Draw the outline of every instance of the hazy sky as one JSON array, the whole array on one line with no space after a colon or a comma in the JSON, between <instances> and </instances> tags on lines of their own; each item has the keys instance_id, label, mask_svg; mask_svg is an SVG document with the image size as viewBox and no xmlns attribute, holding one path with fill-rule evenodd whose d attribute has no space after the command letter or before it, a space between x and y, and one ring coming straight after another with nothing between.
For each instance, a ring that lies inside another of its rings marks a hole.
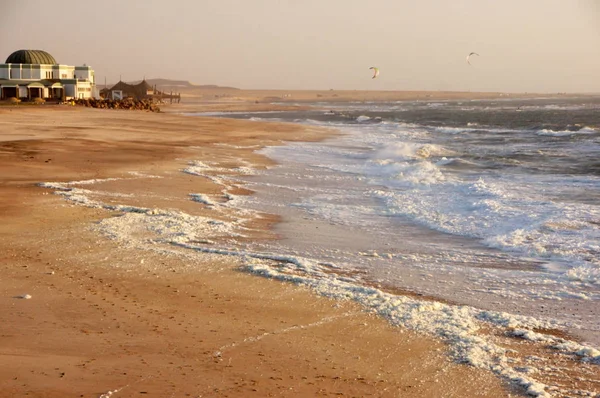
<instances>
[{"instance_id":1,"label":"hazy sky","mask_svg":"<svg viewBox=\"0 0 600 398\"><path fill-rule=\"evenodd\" d=\"M209 0L104 0L100 1L26 0L0 0L0 63L16 49L43 49L52 54L59 63L75 65L89 64L95 69L98 82L117 82L120 74L125 81L157 77L188 80L197 84L216 84L247 88L304 89L449 90L544 92L600 92L600 0ZM472 59L473 67L466 64L465 57L472 50L482 55ZM379 79L371 79L370 66L379 66L381 73Z\"/></svg>"}]
</instances>

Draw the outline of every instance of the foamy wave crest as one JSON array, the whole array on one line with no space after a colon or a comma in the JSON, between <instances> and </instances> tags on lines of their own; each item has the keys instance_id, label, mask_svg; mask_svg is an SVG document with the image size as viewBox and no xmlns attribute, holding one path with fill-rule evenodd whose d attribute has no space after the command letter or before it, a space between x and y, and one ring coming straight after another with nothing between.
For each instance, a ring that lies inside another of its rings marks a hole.
<instances>
[{"instance_id":1,"label":"foamy wave crest","mask_svg":"<svg viewBox=\"0 0 600 398\"><path fill-rule=\"evenodd\" d=\"M598 255L600 251L600 227L592 221L598 217L597 211L591 207L580 205L567 205L558 211L554 209L554 213L545 214L529 224L515 225L515 229L507 233L486 237L485 242L489 245L507 250L520 251L532 256L568 262L568 267L563 274L568 280L600 286L600 259Z\"/></svg>"},{"instance_id":2,"label":"foamy wave crest","mask_svg":"<svg viewBox=\"0 0 600 398\"><path fill-rule=\"evenodd\" d=\"M427 128L440 133L454 135L463 133L467 133L477 131L482 131L502 133L516 132L519 133L526 132L527 130L518 129L502 128L493 127L485 126L481 126L477 123L473 123L469 122L466 127L451 127L445 126L441 127L437 126L426 126Z\"/></svg>"},{"instance_id":3,"label":"foamy wave crest","mask_svg":"<svg viewBox=\"0 0 600 398\"><path fill-rule=\"evenodd\" d=\"M421 161L413 163L405 163L407 162L387 164L383 166L388 170L393 170L395 181L400 184L419 185L431 185L436 184L445 180L444 175L436 165L427 161Z\"/></svg>"},{"instance_id":4,"label":"foamy wave crest","mask_svg":"<svg viewBox=\"0 0 600 398\"><path fill-rule=\"evenodd\" d=\"M426 186L413 184L410 189L376 190L372 192L375 197L383 201L388 214L408 216L418 223L438 231L480 239L488 246L537 258L562 263L562 268L551 270L565 282L581 282L592 285L600 285L600 225L597 221L600 215L596 206L584 204L561 204L530 196L522 191L518 182L511 183L505 182L500 183L482 179L469 183L440 178Z\"/></svg>"},{"instance_id":5,"label":"foamy wave crest","mask_svg":"<svg viewBox=\"0 0 600 398\"><path fill-rule=\"evenodd\" d=\"M556 131L549 129L543 129L536 132L537 135L542 136L567 136L581 134L595 134L599 131L590 127L584 127L578 130L564 130Z\"/></svg>"},{"instance_id":6,"label":"foamy wave crest","mask_svg":"<svg viewBox=\"0 0 600 398\"><path fill-rule=\"evenodd\" d=\"M442 147L430 144L417 144L404 142L387 145L374 152L366 163L366 174L378 177L385 176L392 178L395 184L417 184L431 185L445 180L444 176L438 167L427 159L440 156L450 153Z\"/></svg>"},{"instance_id":7,"label":"foamy wave crest","mask_svg":"<svg viewBox=\"0 0 600 398\"><path fill-rule=\"evenodd\" d=\"M480 180L474 183L464 185L457 182L439 179L433 190L429 187L413 186L413 189L405 190L377 190L372 192L376 197L384 201L388 214L408 216L419 223L433 229L453 234L479 238L483 238L491 227L503 220L507 223L516 222L522 223L526 221L512 215L509 207L502 203L503 194L501 189Z\"/></svg>"},{"instance_id":8,"label":"foamy wave crest","mask_svg":"<svg viewBox=\"0 0 600 398\"><path fill-rule=\"evenodd\" d=\"M442 133L449 134L459 134L465 132L472 131L476 130L474 128L454 127L436 127L435 130Z\"/></svg>"},{"instance_id":9,"label":"foamy wave crest","mask_svg":"<svg viewBox=\"0 0 600 398\"><path fill-rule=\"evenodd\" d=\"M435 163L436 166L449 166L457 168L466 168L471 169L475 167L480 167L481 165L475 162L469 161L459 158L449 158L444 157Z\"/></svg>"},{"instance_id":10,"label":"foamy wave crest","mask_svg":"<svg viewBox=\"0 0 600 398\"><path fill-rule=\"evenodd\" d=\"M409 159L448 156L453 154L452 152L440 146L432 144L420 144L404 142L395 142L397 143L387 144L380 149L376 151L371 155L371 159L382 160L402 160Z\"/></svg>"}]
</instances>

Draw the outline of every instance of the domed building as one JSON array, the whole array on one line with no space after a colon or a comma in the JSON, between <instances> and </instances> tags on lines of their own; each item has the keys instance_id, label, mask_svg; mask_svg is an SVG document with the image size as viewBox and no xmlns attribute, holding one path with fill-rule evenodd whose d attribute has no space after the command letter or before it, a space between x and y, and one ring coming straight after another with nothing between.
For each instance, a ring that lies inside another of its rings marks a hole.
<instances>
[{"instance_id":1,"label":"domed building","mask_svg":"<svg viewBox=\"0 0 600 398\"><path fill-rule=\"evenodd\" d=\"M8 64L39 64L56 65L58 64L53 56L46 52L41 50L19 50L12 53L7 59L5 63Z\"/></svg>"},{"instance_id":2,"label":"domed building","mask_svg":"<svg viewBox=\"0 0 600 398\"><path fill-rule=\"evenodd\" d=\"M36 98L42 98L48 100L66 100L78 98L97 98L98 94L95 83L94 71L88 66L71 66L59 64L51 54L42 50L18 50L9 55L4 64L0 64L0 101L13 97L23 100L32 100Z\"/></svg>"}]
</instances>

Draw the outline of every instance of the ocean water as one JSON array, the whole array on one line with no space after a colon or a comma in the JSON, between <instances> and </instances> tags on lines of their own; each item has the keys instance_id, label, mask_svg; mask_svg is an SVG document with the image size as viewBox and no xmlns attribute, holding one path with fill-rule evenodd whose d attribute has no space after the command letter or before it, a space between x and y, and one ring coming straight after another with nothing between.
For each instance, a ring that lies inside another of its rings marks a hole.
<instances>
[{"instance_id":1,"label":"ocean water","mask_svg":"<svg viewBox=\"0 0 600 398\"><path fill-rule=\"evenodd\" d=\"M265 121L290 122L338 129L340 135L319 143L295 143L262 149L261 153L279 162L277 166L244 178L246 185L257 193L240 201L242 206L283 216L284 222L276 228L281 240L252 247L262 252L279 253L304 259L303 263L289 262L291 270L281 271L281 264L259 264L258 271L273 277L308 284L325 295L357 298L353 294L338 291L338 284L347 282L391 295L371 302L370 291L357 300L396 323L464 342L469 316L508 328L509 332L538 342L546 337L529 333L538 328L564 329L588 345L594 362L599 363L600 321L600 98L561 99L317 104L319 110L286 112L210 114L216 116ZM387 305L399 296L449 303L455 311L473 310L477 313L464 316L456 313L438 319L426 310L431 324L398 303ZM490 367L488 361L471 347L458 355L469 363ZM531 394L542 396L552 389L525 383ZM319 282L298 280L298 267L308 274ZM497 372L513 380L518 379L510 368ZM460 323L459 330L451 330L436 323ZM307 272L307 261L313 268Z\"/></svg>"},{"instance_id":2,"label":"ocean water","mask_svg":"<svg viewBox=\"0 0 600 398\"><path fill-rule=\"evenodd\" d=\"M532 396L596 396L600 391L600 157L600 97L527 100L316 104L314 110L289 112L189 114L193 116L212 116L295 123L336 129L340 134L318 143L294 142L281 146L253 149L277 161L278 165L260 170L241 159L227 161L238 165L232 171L205 160L189 159L180 173L209 179L222 188L218 193L189 192L186 198L160 198L169 208L140 207L135 198L154 198L148 179L168 179L170 175L152 176L132 170L129 175L112 179L39 184L77 205L107 209L107 217L92 228L125 246L167 255L182 255L185 262L203 264L206 256L235 257L249 273L302 285L332 299L353 300L395 325L446 340L453 359L486 369L519 385ZM246 239L247 223L264 212L280 215L283 221L276 226L277 240L255 241ZM239 186L254 190L251 196L234 195ZM131 193L127 188L142 183L143 192ZM204 209L203 215L194 215L194 206Z\"/></svg>"},{"instance_id":3,"label":"ocean water","mask_svg":"<svg viewBox=\"0 0 600 398\"><path fill-rule=\"evenodd\" d=\"M328 104L325 110L255 114L236 113L227 117L282 121L334 127L344 134L321 143L297 143L264 149L262 153L278 161L281 165L249 180L251 188L259 192L247 204L259 209L282 214L290 220L317 220L336 227L345 239L323 237L318 241L291 235L297 226L280 227L286 245L294 250L313 251L312 255L339 250L332 259L365 273L372 281L460 303L542 317L549 316L574 325L589 339L600 343L600 235L600 100L592 98L558 100L370 103Z\"/></svg>"}]
</instances>

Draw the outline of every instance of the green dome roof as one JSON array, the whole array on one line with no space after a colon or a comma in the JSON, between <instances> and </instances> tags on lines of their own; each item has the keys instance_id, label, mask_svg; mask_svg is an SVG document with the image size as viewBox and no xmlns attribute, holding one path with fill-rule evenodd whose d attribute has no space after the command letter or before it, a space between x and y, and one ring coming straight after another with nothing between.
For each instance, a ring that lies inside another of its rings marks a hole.
<instances>
[{"instance_id":1,"label":"green dome roof","mask_svg":"<svg viewBox=\"0 0 600 398\"><path fill-rule=\"evenodd\" d=\"M25 64L57 64L57 63L53 56L46 52L41 50L19 50L14 52L6 59L6 63Z\"/></svg>"}]
</instances>

